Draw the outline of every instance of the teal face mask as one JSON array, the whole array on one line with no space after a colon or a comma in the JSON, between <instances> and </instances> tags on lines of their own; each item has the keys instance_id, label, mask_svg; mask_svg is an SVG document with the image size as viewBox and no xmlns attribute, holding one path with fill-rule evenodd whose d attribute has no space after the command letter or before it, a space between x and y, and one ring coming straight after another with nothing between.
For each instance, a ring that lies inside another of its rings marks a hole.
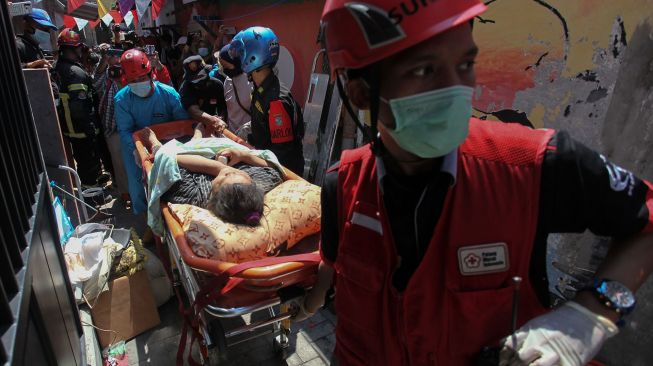
<instances>
[{"instance_id":1,"label":"teal face mask","mask_svg":"<svg viewBox=\"0 0 653 366\"><path fill-rule=\"evenodd\" d=\"M458 85L386 101L383 97L381 100L390 105L395 121L395 130L387 129L390 135L401 148L422 158L434 158L446 155L459 146L467 137L470 118L472 114L472 102L473 88L466 86Z\"/></svg>"}]
</instances>

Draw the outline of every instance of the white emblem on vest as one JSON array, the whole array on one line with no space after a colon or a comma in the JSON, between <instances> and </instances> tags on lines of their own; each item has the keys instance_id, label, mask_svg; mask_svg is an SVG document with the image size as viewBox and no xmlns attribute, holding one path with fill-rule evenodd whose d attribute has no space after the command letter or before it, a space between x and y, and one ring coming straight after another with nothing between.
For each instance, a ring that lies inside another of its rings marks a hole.
<instances>
[{"instance_id":1,"label":"white emblem on vest","mask_svg":"<svg viewBox=\"0 0 653 366\"><path fill-rule=\"evenodd\" d=\"M464 276L485 274L505 271L509 269L509 262L507 245L504 243L494 243L481 245L460 247L458 250L458 260L460 272Z\"/></svg>"}]
</instances>

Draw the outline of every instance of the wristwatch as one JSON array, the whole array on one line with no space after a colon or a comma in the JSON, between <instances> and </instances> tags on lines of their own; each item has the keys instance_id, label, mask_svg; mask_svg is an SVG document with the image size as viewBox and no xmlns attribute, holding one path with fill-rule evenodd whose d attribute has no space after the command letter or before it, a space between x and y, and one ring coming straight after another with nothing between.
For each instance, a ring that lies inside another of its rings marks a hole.
<instances>
[{"instance_id":1,"label":"wristwatch","mask_svg":"<svg viewBox=\"0 0 653 366\"><path fill-rule=\"evenodd\" d=\"M597 279L589 286L585 288L590 290L596 294L601 303L620 314L622 317L630 312L635 308L636 300L634 293L627 288L626 286L619 282L608 279Z\"/></svg>"}]
</instances>

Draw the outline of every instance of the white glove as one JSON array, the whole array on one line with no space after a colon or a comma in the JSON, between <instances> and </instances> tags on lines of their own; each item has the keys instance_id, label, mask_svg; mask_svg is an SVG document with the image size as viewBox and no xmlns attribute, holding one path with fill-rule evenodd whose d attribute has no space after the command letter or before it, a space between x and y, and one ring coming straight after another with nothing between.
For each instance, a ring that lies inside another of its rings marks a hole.
<instances>
[{"instance_id":1,"label":"white glove","mask_svg":"<svg viewBox=\"0 0 653 366\"><path fill-rule=\"evenodd\" d=\"M500 365L504 366L508 365L567 366L582 366L587 364L599 351L606 340L618 333L618 328L611 320L596 314L575 302L568 302L559 308L551 312L531 320L518 330L515 335L505 339L500 358ZM516 345L512 344L516 340Z\"/></svg>"}]
</instances>

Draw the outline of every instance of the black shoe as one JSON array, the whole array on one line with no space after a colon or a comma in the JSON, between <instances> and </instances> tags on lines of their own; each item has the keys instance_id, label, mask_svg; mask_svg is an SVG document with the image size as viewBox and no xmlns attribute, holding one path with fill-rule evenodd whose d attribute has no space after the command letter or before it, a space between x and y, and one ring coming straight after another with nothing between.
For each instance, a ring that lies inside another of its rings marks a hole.
<instances>
[{"instance_id":1,"label":"black shoe","mask_svg":"<svg viewBox=\"0 0 653 366\"><path fill-rule=\"evenodd\" d=\"M97 181L98 185L102 186L106 184L107 182L111 180L111 176L110 173L106 172L102 172L102 174L98 177Z\"/></svg>"}]
</instances>

